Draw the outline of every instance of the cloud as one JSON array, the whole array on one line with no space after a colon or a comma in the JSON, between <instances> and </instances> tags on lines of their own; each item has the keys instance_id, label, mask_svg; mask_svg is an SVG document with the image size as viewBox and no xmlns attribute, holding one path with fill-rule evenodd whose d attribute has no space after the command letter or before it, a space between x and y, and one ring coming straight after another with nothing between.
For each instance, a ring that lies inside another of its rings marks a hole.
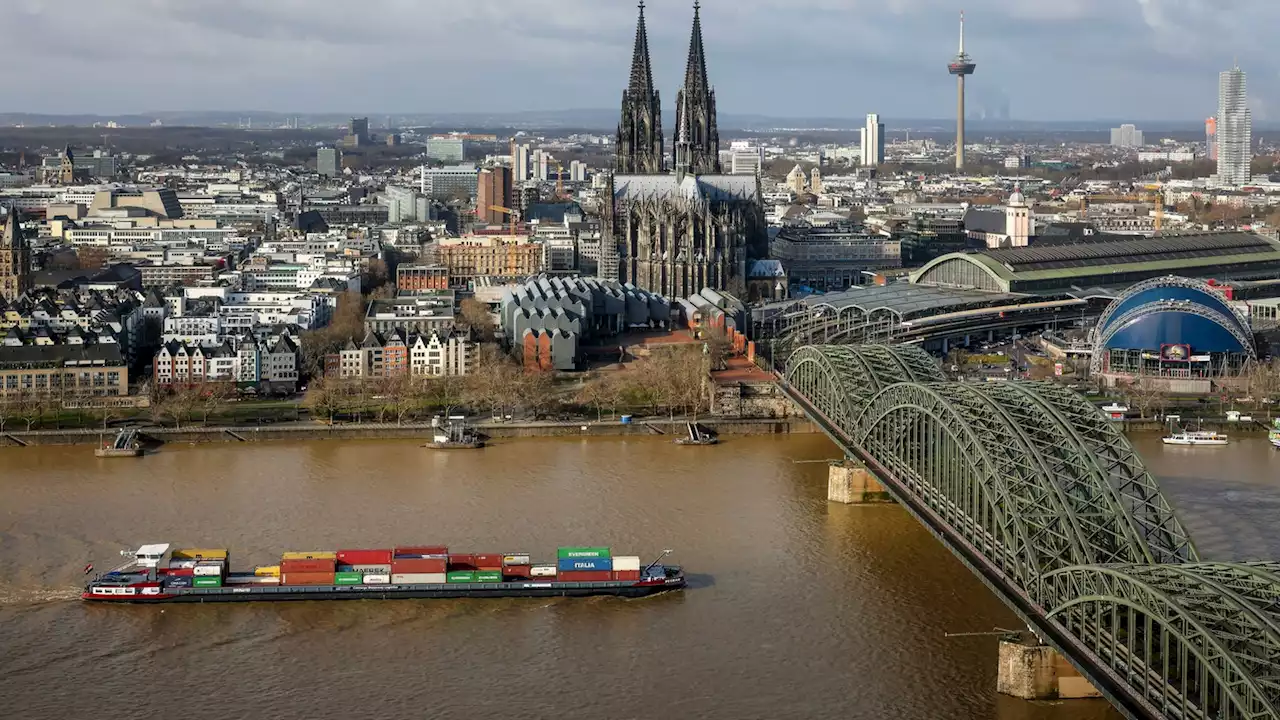
<instances>
[{"instance_id":1,"label":"cloud","mask_svg":"<svg viewBox=\"0 0 1280 720\"><path fill-rule=\"evenodd\" d=\"M626 78L636 15L633 4L589 0L11 0L13 7L0 12L9 57L31 59L39 80L6 89L5 109L53 112L123 112L150 109L268 109L285 111L424 112L613 107ZM944 65L955 50L957 17L962 1L969 20L967 47L978 62L974 90L1009 97L1015 116L1029 119L1128 118L1132 120L1198 118L1213 110L1217 72L1231 64L1226 48L1240 47L1239 63L1250 72L1250 92L1263 106L1280 92L1280 78L1269 59L1265 31L1280 22L1280 3L1269 0L705 0L702 9L709 67L722 111L765 114L854 116L874 109L889 117L948 116L954 103ZM683 73L692 10L687 0L650 0L646 13L657 82L669 102Z\"/></svg>"}]
</instances>

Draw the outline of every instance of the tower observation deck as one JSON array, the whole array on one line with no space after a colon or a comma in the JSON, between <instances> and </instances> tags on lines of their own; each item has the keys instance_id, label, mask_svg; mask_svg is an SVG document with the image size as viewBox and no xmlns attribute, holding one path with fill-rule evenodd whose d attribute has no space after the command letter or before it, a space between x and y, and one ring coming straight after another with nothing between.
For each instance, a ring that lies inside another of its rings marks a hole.
<instances>
[{"instance_id":1,"label":"tower observation deck","mask_svg":"<svg viewBox=\"0 0 1280 720\"><path fill-rule=\"evenodd\" d=\"M975 72L976 64L965 51L964 42L964 14L962 10L960 17L960 32L959 49L957 54L948 65L948 72L957 77L958 87L957 112L956 169L962 171L965 163L965 78Z\"/></svg>"}]
</instances>

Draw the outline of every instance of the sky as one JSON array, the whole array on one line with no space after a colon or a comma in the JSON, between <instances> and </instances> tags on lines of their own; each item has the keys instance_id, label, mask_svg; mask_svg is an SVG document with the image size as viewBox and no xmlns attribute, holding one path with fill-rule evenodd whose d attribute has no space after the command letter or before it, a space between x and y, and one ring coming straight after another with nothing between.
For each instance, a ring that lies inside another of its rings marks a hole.
<instances>
[{"instance_id":1,"label":"sky","mask_svg":"<svg viewBox=\"0 0 1280 720\"><path fill-rule=\"evenodd\" d=\"M358 113L492 112L616 107L627 80L637 9L629 0L6 0L0 12L7 62L19 66L0 95L0 112L121 114L154 110L253 110ZM967 11L966 48L979 67L969 82L969 106L996 109L1007 102L1011 118L1026 120L1198 121L1215 113L1217 74L1237 61L1248 74L1250 104L1258 121L1280 120L1280 65L1270 60L1267 33L1280 25L1280 1L1261 0L703 0L702 13L708 68L720 112L788 117L855 117L874 111L890 118L945 118L954 115L956 85L944 67L957 50L959 9ZM665 106L672 106L684 69L693 7L685 0L649 0L646 11L655 78Z\"/></svg>"}]
</instances>

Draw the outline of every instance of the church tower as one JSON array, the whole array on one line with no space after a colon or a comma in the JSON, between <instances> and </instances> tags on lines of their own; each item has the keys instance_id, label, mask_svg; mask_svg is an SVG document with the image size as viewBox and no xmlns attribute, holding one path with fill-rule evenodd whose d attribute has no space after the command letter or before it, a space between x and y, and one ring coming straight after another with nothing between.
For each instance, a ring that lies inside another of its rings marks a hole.
<instances>
[{"instance_id":1,"label":"church tower","mask_svg":"<svg viewBox=\"0 0 1280 720\"><path fill-rule=\"evenodd\" d=\"M32 285L30 254L29 249L20 227L16 208L10 208L7 214L3 233L0 237L0 297L7 301L12 302L30 289Z\"/></svg>"},{"instance_id":2,"label":"church tower","mask_svg":"<svg viewBox=\"0 0 1280 720\"><path fill-rule=\"evenodd\" d=\"M623 94L621 116L617 131L617 152L615 169L618 174L657 174L663 171L663 141L659 92L654 88L644 15L644 0L639 3L639 13L629 85Z\"/></svg>"},{"instance_id":3,"label":"church tower","mask_svg":"<svg viewBox=\"0 0 1280 720\"><path fill-rule=\"evenodd\" d=\"M695 1L693 23L684 84L677 94L676 103L678 110L677 125L674 137L678 144L683 138L688 144L688 171L694 174L720 174L719 143L716 115L715 94L708 81L700 20L700 4Z\"/></svg>"}]
</instances>

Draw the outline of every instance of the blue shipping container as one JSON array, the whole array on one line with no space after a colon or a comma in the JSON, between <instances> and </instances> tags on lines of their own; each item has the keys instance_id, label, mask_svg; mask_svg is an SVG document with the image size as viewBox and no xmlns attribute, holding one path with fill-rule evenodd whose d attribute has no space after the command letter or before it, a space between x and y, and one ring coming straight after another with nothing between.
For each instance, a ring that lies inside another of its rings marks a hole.
<instances>
[{"instance_id":1,"label":"blue shipping container","mask_svg":"<svg viewBox=\"0 0 1280 720\"><path fill-rule=\"evenodd\" d=\"M612 571L612 558L604 557L602 558L566 558L558 560L558 571Z\"/></svg>"}]
</instances>

